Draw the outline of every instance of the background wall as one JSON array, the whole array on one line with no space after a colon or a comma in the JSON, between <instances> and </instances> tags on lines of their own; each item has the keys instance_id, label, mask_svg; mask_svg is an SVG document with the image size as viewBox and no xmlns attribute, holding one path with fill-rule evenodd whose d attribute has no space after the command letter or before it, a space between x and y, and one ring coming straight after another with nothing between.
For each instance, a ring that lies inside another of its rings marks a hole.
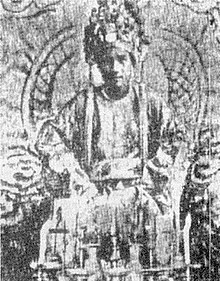
<instances>
[{"instance_id":1,"label":"background wall","mask_svg":"<svg viewBox=\"0 0 220 281\"><path fill-rule=\"evenodd\" d=\"M43 187L50 185L43 175L48 171L42 171L42 162L34 153L22 126L21 117L21 99L26 79L46 47L61 29L74 25L78 35L69 48L77 48L77 61L69 60L58 72L54 83L53 100L54 109L58 110L78 91L88 86L88 68L84 61L83 46L83 30L88 21L91 8L96 5L96 1L74 1L62 0L32 1L24 0L19 4L14 4L9 0L2 0L0 6L1 35L0 42L1 75L0 120L1 149L0 160L2 164L1 173L1 180L3 197L1 204L4 215L1 221L3 225L2 238L3 256L2 263L5 276L5 280L28 280L30 272L29 267L30 261L37 256L39 244L39 231L41 226L50 213L50 195ZM214 229L213 240L213 279L218 272L217 268L219 248L219 192L213 182L218 181L220 140L219 119L220 97L219 89L220 73L219 66L220 60L219 17L220 11L217 1L183 1L173 0L161 1L140 1L141 11L145 21L145 32L148 37L152 38L151 53L155 52L163 64L169 83L169 87L166 100L185 134L189 149L187 158L192 159L191 169L186 180L182 204L184 211L189 210L195 214L194 218L195 226L192 239L193 261L202 263L206 271L201 278L207 278L207 263L210 255L207 242L209 239L208 226L210 222L208 208L212 208ZM24 172L21 167L22 161L27 161L28 169ZM196 168L195 177L198 181L192 179L192 170ZM198 226L201 228L201 236L196 236ZM212 203L206 198L205 194L212 196ZM189 145L197 143L196 150ZM58 184L54 182L51 187Z\"/></svg>"}]
</instances>

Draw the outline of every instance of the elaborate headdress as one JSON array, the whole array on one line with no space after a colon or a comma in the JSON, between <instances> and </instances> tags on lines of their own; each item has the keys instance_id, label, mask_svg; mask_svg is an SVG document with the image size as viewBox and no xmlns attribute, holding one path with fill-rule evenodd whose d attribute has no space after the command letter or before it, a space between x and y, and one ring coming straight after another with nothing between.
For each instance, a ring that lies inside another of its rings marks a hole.
<instances>
[{"instance_id":1,"label":"elaborate headdress","mask_svg":"<svg viewBox=\"0 0 220 281\"><path fill-rule=\"evenodd\" d=\"M142 25L142 21L139 15L139 8L136 1L126 0L97 0L98 8L94 8L92 9L89 21L90 21L89 25L85 27L85 35L84 46L86 62L91 64L95 62L99 63L103 59L105 58L105 53L107 52L108 48L113 46L117 41L123 42L123 44L129 52L140 51L141 43L149 44L149 41L145 38Z\"/></svg>"}]
</instances>

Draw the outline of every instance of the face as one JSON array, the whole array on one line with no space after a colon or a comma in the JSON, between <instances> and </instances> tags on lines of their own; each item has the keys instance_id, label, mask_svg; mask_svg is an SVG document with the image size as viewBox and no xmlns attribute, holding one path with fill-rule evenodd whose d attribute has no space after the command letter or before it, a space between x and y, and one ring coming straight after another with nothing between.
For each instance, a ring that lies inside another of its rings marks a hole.
<instances>
[{"instance_id":1,"label":"face","mask_svg":"<svg viewBox=\"0 0 220 281\"><path fill-rule=\"evenodd\" d=\"M118 45L114 44L114 46L107 49L105 56L96 63L92 68L92 77L93 85L97 87L101 86L104 90L107 96L112 99L120 99L127 95L129 91L130 80L133 72L134 62L132 62L131 55L124 47L123 44Z\"/></svg>"}]
</instances>

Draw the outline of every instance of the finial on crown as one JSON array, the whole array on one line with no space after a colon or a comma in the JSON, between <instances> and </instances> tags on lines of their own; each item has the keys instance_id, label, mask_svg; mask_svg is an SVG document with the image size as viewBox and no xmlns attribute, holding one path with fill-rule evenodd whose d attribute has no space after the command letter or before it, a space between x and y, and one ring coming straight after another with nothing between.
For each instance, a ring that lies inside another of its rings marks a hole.
<instances>
[{"instance_id":1,"label":"finial on crown","mask_svg":"<svg viewBox=\"0 0 220 281\"><path fill-rule=\"evenodd\" d=\"M85 47L86 59L87 62L96 61L95 57L103 56L104 49L107 50L108 46L116 43L117 40L123 42L127 45L129 50L140 50L140 46L142 43L146 44L150 43L143 40L143 31L142 22L139 15L139 8L136 1L128 0L97 0L98 8L92 8L89 20L90 24L85 28L85 38L84 42Z\"/></svg>"}]
</instances>

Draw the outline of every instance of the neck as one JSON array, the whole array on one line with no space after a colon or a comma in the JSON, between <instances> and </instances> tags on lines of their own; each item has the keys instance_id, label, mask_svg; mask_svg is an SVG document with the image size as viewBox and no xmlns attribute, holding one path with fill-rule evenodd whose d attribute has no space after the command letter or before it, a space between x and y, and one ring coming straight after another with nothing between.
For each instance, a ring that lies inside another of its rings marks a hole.
<instances>
[{"instance_id":1,"label":"neck","mask_svg":"<svg viewBox=\"0 0 220 281\"><path fill-rule=\"evenodd\" d=\"M94 92L100 95L105 99L110 101L119 100L120 100L127 96L130 92L130 87L128 87L128 89L123 93L115 92L110 90L112 89L108 88L107 88L103 86L97 87L93 86L94 88Z\"/></svg>"}]
</instances>

